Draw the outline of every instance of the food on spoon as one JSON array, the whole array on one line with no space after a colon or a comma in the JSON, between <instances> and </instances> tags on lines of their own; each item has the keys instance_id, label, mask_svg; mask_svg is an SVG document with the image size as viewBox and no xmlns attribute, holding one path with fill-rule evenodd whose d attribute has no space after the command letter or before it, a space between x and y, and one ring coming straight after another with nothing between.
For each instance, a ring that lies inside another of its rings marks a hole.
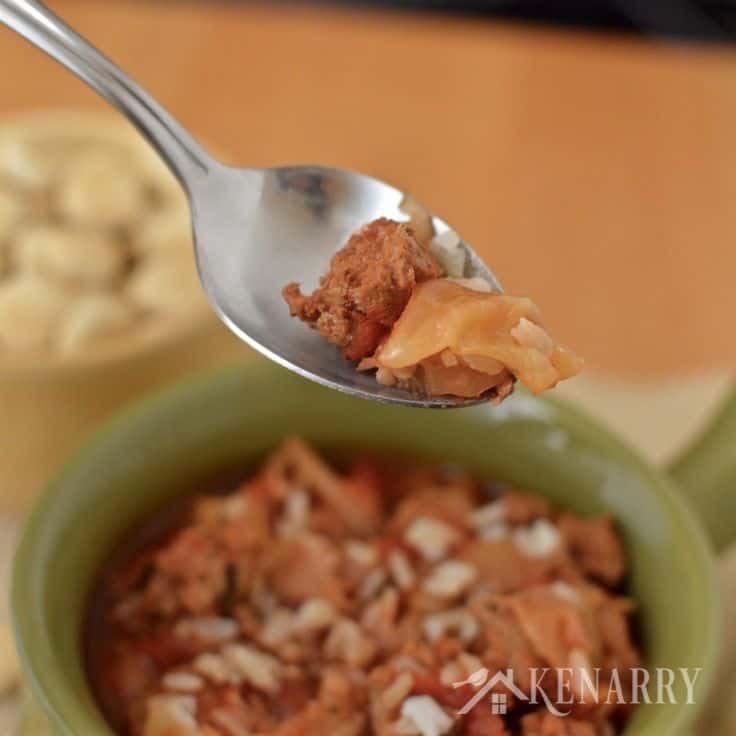
<instances>
[{"instance_id":1,"label":"food on spoon","mask_svg":"<svg viewBox=\"0 0 736 736\"><path fill-rule=\"evenodd\" d=\"M292 314L314 326L328 341L339 346L348 360L358 360L371 356L401 315L416 285L441 276L441 268L433 256L416 238L409 226L382 218L371 223L352 235L345 246L333 257L329 271L321 280L319 286L311 296L304 296L297 283L289 283L283 291Z\"/></svg>"},{"instance_id":2,"label":"food on spoon","mask_svg":"<svg viewBox=\"0 0 736 736\"><path fill-rule=\"evenodd\" d=\"M517 379L537 395L581 371L582 359L554 342L541 325L540 312L530 299L496 294L482 278L465 278L465 251L453 231L447 231L428 240L419 241L414 232L427 232L426 222L420 220L419 227L382 218L362 227L332 259L329 270L311 296L305 296L297 283L289 283L282 292L292 314L319 331L328 341L340 347L346 360L359 361L358 370L376 370L377 381L431 395L450 395L463 398L487 397L500 402L511 393Z\"/></svg>"},{"instance_id":3,"label":"food on spoon","mask_svg":"<svg viewBox=\"0 0 736 736\"><path fill-rule=\"evenodd\" d=\"M623 731L632 706L606 702L610 678L618 677L626 702L631 702L632 672L642 659L632 637L631 602L617 592L626 571L625 553L612 521L606 517L586 519L553 509L544 499L514 490L490 500L483 484L457 469L435 467L402 458L347 455L330 464L300 439L289 439L250 478L228 494L202 495L153 519L137 530L107 567L95 592L86 637L90 681L114 731L122 736L238 736L244 734L287 736L438 736L573 734L607 736ZM516 687L531 695L531 668L550 668L543 685L552 698L566 682L567 718L559 718L508 693L508 713L494 713L488 696L463 712L489 675L513 669ZM597 703L577 686L596 667L605 691Z\"/></svg>"},{"instance_id":4,"label":"food on spoon","mask_svg":"<svg viewBox=\"0 0 736 736\"><path fill-rule=\"evenodd\" d=\"M481 395L494 388L501 398L512 390L514 378L518 379L534 393L540 393L555 386L559 381L576 374L580 368L579 359L568 351L556 345L541 326L538 308L528 299L478 291L448 279L436 279L417 286L407 306L386 340L375 353L370 362L400 378L419 367L421 383L430 394L449 394L471 397Z\"/></svg>"}]
</instances>

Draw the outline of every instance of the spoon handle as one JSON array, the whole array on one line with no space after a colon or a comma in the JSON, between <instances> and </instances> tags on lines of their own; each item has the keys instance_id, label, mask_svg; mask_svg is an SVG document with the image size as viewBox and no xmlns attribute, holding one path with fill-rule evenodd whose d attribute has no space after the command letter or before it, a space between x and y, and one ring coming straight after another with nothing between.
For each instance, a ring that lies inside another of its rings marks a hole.
<instances>
[{"instance_id":1,"label":"spoon handle","mask_svg":"<svg viewBox=\"0 0 736 736\"><path fill-rule=\"evenodd\" d=\"M161 155L173 172L188 191L196 179L206 175L217 164L209 155L164 108L106 57L79 35L38 0L0 0L0 21L55 59L84 81L127 117Z\"/></svg>"}]
</instances>

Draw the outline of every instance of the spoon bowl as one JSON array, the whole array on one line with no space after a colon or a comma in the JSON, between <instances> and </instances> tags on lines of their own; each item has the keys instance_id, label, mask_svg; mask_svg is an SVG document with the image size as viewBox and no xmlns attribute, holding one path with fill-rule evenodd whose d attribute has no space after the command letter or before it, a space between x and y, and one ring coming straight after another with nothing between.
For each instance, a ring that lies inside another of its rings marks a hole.
<instances>
[{"instance_id":1,"label":"spoon bowl","mask_svg":"<svg viewBox=\"0 0 736 736\"><path fill-rule=\"evenodd\" d=\"M307 291L315 288L335 252L344 245L351 233L380 216L407 222L410 217L401 209L406 194L376 179L344 170L314 166L297 166L262 170L222 168L195 182L195 188L190 191L198 267L202 283L215 311L232 331L257 351L308 379L348 393L385 402L426 407L449 407L479 403L450 397L426 397L397 388L379 385L372 374L358 372L354 364L345 360L337 349L292 316L280 293L287 282L298 281ZM484 277L498 292L502 289L491 272L466 244L466 277ZM450 229L445 222L432 215L433 230L438 234Z\"/></svg>"},{"instance_id":2,"label":"spoon bowl","mask_svg":"<svg viewBox=\"0 0 736 736\"><path fill-rule=\"evenodd\" d=\"M316 286L332 255L343 246L351 233L380 216L404 222L410 219L400 208L406 194L374 178L348 171L317 166L301 166L265 169L236 169L215 161L157 101L38 0L0 0L0 21L68 68L128 117L162 157L188 193L191 208L197 260L203 286L215 311L232 331L259 352L300 375L344 392L388 403L437 408L471 405L479 401L442 397L427 397L377 383L372 375L361 374L323 339L292 317L281 295L282 287L294 280L309 288ZM465 277L484 277L496 291L502 291L496 279L471 248L463 243L467 253ZM449 229L445 222L430 214L437 235Z\"/></svg>"}]
</instances>

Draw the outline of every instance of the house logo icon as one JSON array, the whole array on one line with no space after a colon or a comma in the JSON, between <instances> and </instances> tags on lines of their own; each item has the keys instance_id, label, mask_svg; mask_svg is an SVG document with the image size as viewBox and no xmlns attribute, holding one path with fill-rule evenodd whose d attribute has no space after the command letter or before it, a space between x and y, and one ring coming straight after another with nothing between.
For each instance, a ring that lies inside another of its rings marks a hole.
<instances>
[{"instance_id":1,"label":"house logo icon","mask_svg":"<svg viewBox=\"0 0 736 736\"><path fill-rule=\"evenodd\" d=\"M490 694L490 700L492 712L497 715L505 715L508 708L508 693L512 694L521 701L529 701L529 697L519 688L514 684L513 670L499 671L489 679L490 673L488 669L483 668L471 674L469 678L463 681L452 683L452 688L457 689L469 685L479 691L458 711L458 715L466 715ZM500 692L496 691L499 684L507 692Z\"/></svg>"},{"instance_id":2,"label":"house logo icon","mask_svg":"<svg viewBox=\"0 0 736 736\"><path fill-rule=\"evenodd\" d=\"M454 690L469 685L478 691L457 713L460 717L466 715L485 698L490 697L491 711L494 715L506 715L508 708L508 697L510 692L518 701L537 704L514 682L514 670L498 671L492 678L490 671L484 668L475 672L466 680L451 683ZM544 691L539 691L545 704L550 712L559 717L569 715L570 711L564 712L557 710Z\"/></svg>"}]
</instances>

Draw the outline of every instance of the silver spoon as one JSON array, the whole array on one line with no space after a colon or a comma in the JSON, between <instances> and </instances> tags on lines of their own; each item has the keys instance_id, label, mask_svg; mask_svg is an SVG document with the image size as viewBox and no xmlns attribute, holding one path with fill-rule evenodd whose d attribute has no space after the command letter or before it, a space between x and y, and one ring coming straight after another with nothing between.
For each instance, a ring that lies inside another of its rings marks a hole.
<instances>
[{"instance_id":1,"label":"silver spoon","mask_svg":"<svg viewBox=\"0 0 736 736\"><path fill-rule=\"evenodd\" d=\"M0 0L0 21L60 62L121 111L156 149L186 190L190 201L197 263L202 284L216 313L235 334L269 358L311 380L348 393L380 401L422 407L466 406L477 402L444 397L426 397L376 383L374 375L360 373L316 333L290 315L280 293L285 284L295 280L311 291L333 255L359 227L381 216L405 222L408 218L400 208L406 194L376 179L353 172L318 166L301 166L260 169L236 169L213 159L163 107L111 62L37 0ZM467 254L465 277L484 277L497 292L502 289L492 273L468 245L461 243ZM432 215L433 226L438 234L450 229L445 222Z\"/></svg>"}]
</instances>

